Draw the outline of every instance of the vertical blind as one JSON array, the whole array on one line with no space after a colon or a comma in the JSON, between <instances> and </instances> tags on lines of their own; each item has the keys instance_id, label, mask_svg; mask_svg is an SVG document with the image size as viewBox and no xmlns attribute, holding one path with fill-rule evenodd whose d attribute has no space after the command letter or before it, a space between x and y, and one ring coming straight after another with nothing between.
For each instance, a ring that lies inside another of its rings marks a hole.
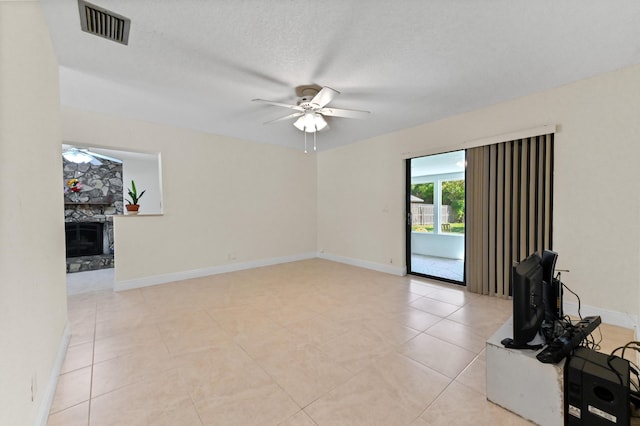
<instances>
[{"instance_id":1,"label":"vertical blind","mask_svg":"<svg viewBox=\"0 0 640 426\"><path fill-rule=\"evenodd\" d=\"M466 245L465 249L466 265L466 282L468 290L476 293L506 297L511 296L510 279L512 266L532 253L552 248L553 155L553 134L539 136L474 148L467 150L466 193Z\"/></svg>"}]
</instances>

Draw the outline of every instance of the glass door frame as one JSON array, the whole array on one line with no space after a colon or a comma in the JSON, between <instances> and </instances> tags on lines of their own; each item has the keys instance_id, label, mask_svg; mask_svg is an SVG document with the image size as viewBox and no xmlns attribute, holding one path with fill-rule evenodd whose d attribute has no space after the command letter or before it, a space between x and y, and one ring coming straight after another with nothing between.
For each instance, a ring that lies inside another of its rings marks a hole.
<instances>
[{"instance_id":1,"label":"glass door frame","mask_svg":"<svg viewBox=\"0 0 640 426\"><path fill-rule=\"evenodd\" d=\"M406 264L407 274L413 275L459 285L466 286L466 258L463 262L463 276L462 281L415 271L413 270L412 263L412 224L411 201L412 172L411 167L413 159L421 157L415 157L405 159L405 236ZM465 172L465 201L466 199L466 174ZM466 235L464 244L466 250ZM465 159L466 157L466 150L460 150L465 152ZM466 213L465 215L465 222L466 220ZM432 155L438 155L437 153Z\"/></svg>"}]
</instances>

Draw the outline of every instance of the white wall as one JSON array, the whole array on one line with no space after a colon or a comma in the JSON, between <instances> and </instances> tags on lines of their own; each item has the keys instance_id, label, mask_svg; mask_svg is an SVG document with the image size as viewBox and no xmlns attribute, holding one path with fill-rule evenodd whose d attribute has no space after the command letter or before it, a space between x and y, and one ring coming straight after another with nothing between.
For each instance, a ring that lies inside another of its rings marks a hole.
<instances>
[{"instance_id":1,"label":"white wall","mask_svg":"<svg viewBox=\"0 0 640 426\"><path fill-rule=\"evenodd\" d=\"M64 241L64 221L61 179L62 173L57 64L39 2L0 2L0 379L0 425L29 425L46 420L49 399L55 390L56 364L65 349L65 327L67 322ZM32 381L35 385L35 400L31 396Z\"/></svg>"},{"instance_id":2,"label":"white wall","mask_svg":"<svg viewBox=\"0 0 640 426\"><path fill-rule=\"evenodd\" d=\"M404 261L405 199L404 190L405 186L404 161L398 154L396 147L382 141L371 140L348 147L318 153L318 249L328 258L346 258L360 260L379 266L378 269L393 273L401 274L407 269Z\"/></svg>"},{"instance_id":3,"label":"white wall","mask_svg":"<svg viewBox=\"0 0 640 426\"><path fill-rule=\"evenodd\" d=\"M63 133L65 140L108 148L161 153L162 161L164 214L160 216L116 216L115 228L116 282L126 282L134 280L162 281L162 277L175 278L193 271L206 271L235 264L254 264L261 261L286 258L316 252L316 171L314 155L305 155L302 151L240 140L68 108L62 108Z\"/></svg>"},{"instance_id":4,"label":"white wall","mask_svg":"<svg viewBox=\"0 0 640 426\"><path fill-rule=\"evenodd\" d=\"M558 267L572 271L563 275L563 281L581 296L582 303L634 317L639 313L640 243L640 198L637 191L640 151L640 95L640 67L636 66L552 90L414 128L408 129L318 154L318 223L319 245L330 255L388 266L390 261L404 263L404 157L465 148L465 142L547 124L559 124L556 140L554 205L554 249L559 252ZM612 211L624 213L628 220L621 220L619 214L607 215Z\"/></svg>"}]
</instances>

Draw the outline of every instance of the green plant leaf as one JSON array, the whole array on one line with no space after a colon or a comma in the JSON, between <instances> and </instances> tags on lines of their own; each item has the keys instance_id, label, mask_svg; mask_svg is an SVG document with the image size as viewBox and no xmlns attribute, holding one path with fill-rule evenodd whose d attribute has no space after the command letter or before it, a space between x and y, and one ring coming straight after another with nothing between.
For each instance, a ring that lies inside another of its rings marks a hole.
<instances>
[{"instance_id":1,"label":"green plant leaf","mask_svg":"<svg viewBox=\"0 0 640 426\"><path fill-rule=\"evenodd\" d=\"M132 188L128 189L128 194L130 198L130 199L125 200L130 204L132 204L137 205L139 201L142 196L146 191L147 190L143 190L140 194L137 193L137 189L134 180L132 180L131 183L131 187Z\"/></svg>"}]
</instances>

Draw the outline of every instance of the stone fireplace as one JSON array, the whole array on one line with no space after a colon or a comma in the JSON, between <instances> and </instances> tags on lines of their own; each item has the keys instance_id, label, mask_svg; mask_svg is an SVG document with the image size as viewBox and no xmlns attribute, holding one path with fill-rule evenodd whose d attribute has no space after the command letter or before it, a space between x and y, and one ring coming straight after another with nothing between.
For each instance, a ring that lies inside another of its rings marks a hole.
<instances>
[{"instance_id":1,"label":"stone fireplace","mask_svg":"<svg viewBox=\"0 0 640 426\"><path fill-rule=\"evenodd\" d=\"M104 159L100 159L101 165L86 163L78 164L63 160L64 180L65 232L67 267L67 272L76 272L108 268L113 268L114 262L113 215L123 214L123 199L122 164ZM79 191L75 192L71 191L68 184L71 179L77 179L79 184Z\"/></svg>"}]
</instances>

